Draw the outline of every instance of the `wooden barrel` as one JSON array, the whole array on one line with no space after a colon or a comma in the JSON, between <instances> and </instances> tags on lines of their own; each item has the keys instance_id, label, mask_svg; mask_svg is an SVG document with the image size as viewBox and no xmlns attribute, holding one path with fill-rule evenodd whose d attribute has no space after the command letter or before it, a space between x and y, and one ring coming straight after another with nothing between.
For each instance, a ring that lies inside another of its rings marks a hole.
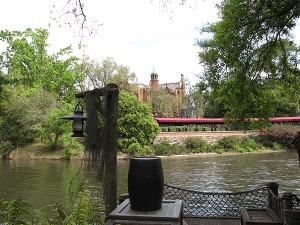
<instances>
[{"instance_id":1,"label":"wooden barrel","mask_svg":"<svg viewBox=\"0 0 300 225\"><path fill-rule=\"evenodd\" d=\"M158 157L137 157L135 158L131 158L130 160L128 176L128 191L131 207L131 209L139 211L151 211L156 210L161 208L162 201L163 195L164 182L162 166L161 159Z\"/></svg>"}]
</instances>

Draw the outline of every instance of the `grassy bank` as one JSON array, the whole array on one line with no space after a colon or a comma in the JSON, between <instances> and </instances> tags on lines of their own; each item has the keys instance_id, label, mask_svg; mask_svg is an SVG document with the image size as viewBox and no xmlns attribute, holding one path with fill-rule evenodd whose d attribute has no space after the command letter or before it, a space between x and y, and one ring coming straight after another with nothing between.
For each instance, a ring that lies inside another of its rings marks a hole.
<instances>
[{"instance_id":1,"label":"grassy bank","mask_svg":"<svg viewBox=\"0 0 300 225\"><path fill-rule=\"evenodd\" d=\"M285 147L277 143L272 142L272 145L268 142L267 146L257 142L250 137L242 137L231 136L223 139L216 144L212 145L211 144L207 144L200 138L188 138L186 142L185 146L174 145L164 142L159 144L153 145L149 147L147 152L142 151L143 155L138 151L135 152L135 154L127 154L123 152L118 152L118 159L125 159L131 156L140 156L151 155L162 156L195 155L211 153L223 154L234 153L243 153L280 150L285 149ZM74 155L71 154L63 148L60 148L56 150L49 150L46 144L40 143L34 143L15 150L10 154L10 159L40 159L63 160L77 160L82 158L84 152L75 152Z\"/></svg>"},{"instance_id":2,"label":"grassy bank","mask_svg":"<svg viewBox=\"0 0 300 225\"><path fill-rule=\"evenodd\" d=\"M10 158L15 159L50 159L57 160L76 159L81 158L80 156L76 155L77 156L72 156L70 157L66 155L66 152L64 148L60 148L56 150L50 150L46 144L40 142L36 142L25 146L21 148L18 148L15 150L10 154Z\"/></svg>"}]
</instances>

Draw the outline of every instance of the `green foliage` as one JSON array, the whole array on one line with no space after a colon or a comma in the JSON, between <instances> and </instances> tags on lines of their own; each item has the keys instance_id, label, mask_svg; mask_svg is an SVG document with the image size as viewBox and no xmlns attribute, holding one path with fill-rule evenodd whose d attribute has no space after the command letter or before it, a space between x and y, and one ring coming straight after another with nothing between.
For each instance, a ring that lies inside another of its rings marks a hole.
<instances>
[{"instance_id":1,"label":"green foliage","mask_svg":"<svg viewBox=\"0 0 300 225\"><path fill-rule=\"evenodd\" d=\"M1 224L17 225L24 225L29 224L31 223L25 222L26 216L27 218L30 214L29 209L31 207L29 203L25 202L21 199L13 200L14 201L9 201L2 199L0 199L0 220Z\"/></svg>"},{"instance_id":2,"label":"green foliage","mask_svg":"<svg viewBox=\"0 0 300 225\"><path fill-rule=\"evenodd\" d=\"M142 147L139 143L135 142L131 144L130 144L127 151L125 152L129 155L132 156L149 156L154 155L154 153L151 147L149 146L144 146Z\"/></svg>"},{"instance_id":3,"label":"green foliage","mask_svg":"<svg viewBox=\"0 0 300 225\"><path fill-rule=\"evenodd\" d=\"M101 88L105 86L110 83L114 83L117 84L120 90L129 91L133 91L133 85L130 84L136 81L136 75L130 71L129 67L122 65L118 65L116 61L113 58L109 57L102 59L101 62L94 59L92 59L87 56L86 55L78 65L77 63L77 69L81 74L85 74L80 85L81 89L88 89Z\"/></svg>"},{"instance_id":4,"label":"green foliage","mask_svg":"<svg viewBox=\"0 0 300 225\"><path fill-rule=\"evenodd\" d=\"M99 201L94 196L91 191L87 190L85 187L85 183L77 182L76 175L69 181L68 192L68 201L69 205L66 210L61 204L56 204L47 206L41 210L36 210L36 215L35 224L47 224L51 225L70 224L81 224L85 225L94 224L104 224L105 219L103 213L103 209L100 205Z\"/></svg>"},{"instance_id":5,"label":"green foliage","mask_svg":"<svg viewBox=\"0 0 300 225\"><path fill-rule=\"evenodd\" d=\"M257 151L265 149L265 147L261 143L257 142L255 136L228 136L221 138L213 147L213 151L220 153L229 152L250 152Z\"/></svg>"},{"instance_id":6,"label":"green foliage","mask_svg":"<svg viewBox=\"0 0 300 225\"><path fill-rule=\"evenodd\" d=\"M297 133L300 129L299 125L273 125L265 131L261 133L257 136L257 141L258 141L267 146L273 148L281 146L282 147L291 148L295 147L290 144L290 143L294 138Z\"/></svg>"},{"instance_id":7,"label":"green foliage","mask_svg":"<svg viewBox=\"0 0 300 225\"><path fill-rule=\"evenodd\" d=\"M146 104L141 102L133 95L127 92L121 91L119 97L119 107L118 130L118 147L124 151L129 148L129 146L135 143L138 143L141 149L151 144L159 131L159 127L156 121L152 118L151 113L151 108ZM138 145L133 145L132 149L136 149L139 148Z\"/></svg>"},{"instance_id":8,"label":"green foliage","mask_svg":"<svg viewBox=\"0 0 300 225\"><path fill-rule=\"evenodd\" d=\"M75 82L82 77L74 76L78 74L72 72L72 68L74 68L74 64L77 60L76 56L67 58L71 52L71 48L67 47L52 55L48 55L47 50L48 31L44 29L38 29L34 30L30 29L26 29L25 31L0 31L0 41L7 47L0 55L0 67L5 69L5 77L9 78L9 82L13 85L23 85L30 88L40 87L44 90L57 94L60 99L70 100L74 96L75 90Z\"/></svg>"},{"instance_id":9,"label":"green foliage","mask_svg":"<svg viewBox=\"0 0 300 225\"><path fill-rule=\"evenodd\" d=\"M70 133L66 133L63 137L64 149L65 159L69 159L72 157L80 157L83 155L84 149L84 145L78 142L78 139L75 139L73 136L72 138Z\"/></svg>"},{"instance_id":10,"label":"green foliage","mask_svg":"<svg viewBox=\"0 0 300 225\"><path fill-rule=\"evenodd\" d=\"M219 145L225 149L231 150L235 149L236 146L241 144L242 140L241 137L237 136L226 136L228 137L224 137L217 142Z\"/></svg>"},{"instance_id":11,"label":"green foliage","mask_svg":"<svg viewBox=\"0 0 300 225\"><path fill-rule=\"evenodd\" d=\"M14 148L13 144L9 141L0 141L0 155L2 155L2 158L7 159L5 158L9 158L10 153L14 150Z\"/></svg>"},{"instance_id":12,"label":"green foliage","mask_svg":"<svg viewBox=\"0 0 300 225\"><path fill-rule=\"evenodd\" d=\"M188 149L187 149L183 146L172 144L167 143L169 142L164 141L158 144L154 144L153 147L155 155L172 155L179 154L177 155L184 154L188 154L190 153Z\"/></svg>"},{"instance_id":13,"label":"green foliage","mask_svg":"<svg viewBox=\"0 0 300 225\"><path fill-rule=\"evenodd\" d=\"M272 5L269 1L241 0L235 1L222 1L219 6L220 16L220 21L202 27L201 32L202 37L198 39L197 43L201 49L199 57L205 69L201 82L205 84L208 98L209 112L213 113L223 108L227 121L243 124L244 119L253 118L257 118L266 119L278 115L292 115L299 110L299 76L300 72L297 66L299 63L299 47L297 47L292 39L291 31L300 15L299 9L300 5L299 1L272 1ZM257 126L264 128L267 124L265 119ZM288 101L287 106L284 110L279 106Z\"/></svg>"},{"instance_id":14,"label":"green foliage","mask_svg":"<svg viewBox=\"0 0 300 225\"><path fill-rule=\"evenodd\" d=\"M50 150L56 150L59 145L59 142L64 133L69 133L71 130L71 123L64 121L66 120L59 119L62 117L66 115L71 112L72 106L71 104L64 104L61 108L57 108L52 110L48 115L48 116L45 120L38 124L37 132L37 136L41 138L44 143L48 146Z\"/></svg>"},{"instance_id":15,"label":"green foliage","mask_svg":"<svg viewBox=\"0 0 300 225\"><path fill-rule=\"evenodd\" d=\"M201 138L189 137L185 139L185 144L186 148L194 151L204 151L204 149L208 146L206 146L207 144L205 140Z\"/></svg>"},{"instance_id":16,"label":"green foliage","mask_svg":"<svg viewBox=\"0 0 300 225\"><path fill-rule=\"evenodd\" d=\"M33 224L54 225L60 225L79 224L83 225L98 224L100 225L105 223L105 218L103 213L103 209L100 205L99 201L97 201L91 191L86 190L83 182L75 184L75 178L72 178L69 184L69 205L66 210L62 205L58 203L51 205L49 205L41 209L34 210L34 215L30 215L31 208L30 204L27 203L20 199L9 201L0 198L0 223L12 225L22 224L25 225ZM31 220L31 223L26 221ZM32 219L29 218L32 216Z\"/></svg>"},{"instance_id":17,"label":"green foliage","mask_svg":"<svg viewBox=\"0 0 300 225\"><path fill-rule=\"evenodd\" d=\"M189 115L193 117L203 117L204 113L204 89L201 83L195 85L191 85L188 81L186 81L186 85L187 93L185 97L184 95L184 107L186 110L187 115Z\"/></svg>"},{"instance_id":18,"label":"green foliage","mask_svg":"<svg viewBox=\"0 0 300 225\"><path fill-rule=\"evenodd\" d=\"M174 109L178 103L174 97L175 96L170 95L165 89L161 88L157 90L154 90L156 89L151 90L151 98L149 103L151 104L153 113L156 117L174 117Z\"/></svg>"},{"instance_id":19,"label":"green foliage","mask_svg":"<svg viewBox=\"0 0 300 225\"><path fill-rule=\"evenodd\" d=\"M0 109L1 117L0 135L3 141L8 141L16 148L32 142L36 137L38 129L41 135L41 128L47 127L48 132L47 136L45 129L42 133L47 137L47 141L50 136L53 140L47 142L51 148L56 148L58 140L61 135L58 126L54 123L53 115L48 118L55 108L61 108L61 100L71 102L74 97L76 82L81 79L80 74L73 72L74 64L77 59L68 55L71 53L71 48L67 47L52 55L47 54L47 49L48 31L43 29L27 29L24 31L0 31L0 43L4 46L4 50L0 54L0 67L3 68L0 73L1 87Z\"/></svg>"},{"instance_id":20,"label":"green foliage","mask_svg":"<svg viewBox=\"0 0 300 225\"><path fill-rule=\"evenodd\" d=\"M3 97L0 103L0 111L2 111L2 115L0 131L3 140L10 141L15 147L19 147L24 145L33 141L37 134L38 128L47 121L47 118L50 114L55 108L60 106L60 104L57 100L56 96L47 91L45 91L39 88L33 89L26 89L26 87L20 85L16 87L8 85L3 89Z\"/></svg>"}]
</instances>

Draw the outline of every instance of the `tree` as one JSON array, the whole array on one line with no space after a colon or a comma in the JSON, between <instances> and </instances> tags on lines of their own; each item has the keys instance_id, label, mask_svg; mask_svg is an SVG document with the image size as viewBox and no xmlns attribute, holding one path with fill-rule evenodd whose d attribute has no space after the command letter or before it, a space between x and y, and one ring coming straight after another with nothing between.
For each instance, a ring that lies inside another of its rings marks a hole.
<instances>
[{"instance_id":1,"label":"tree","mask_svg":"<svg viewBox=\"0 0 300 225\"><path fill-rule=\"evenodd\" d=\"M177 102L176 101L175 97L170 94L163 88L159 88L159 89L156 90L156 89L151 90L151 97L149 100L150 105L151 103L153 115L157 117L174 117L174 110L176 107Z\"/></svg>"},{"instance_id":2,"label":"tree","mask_svg":"<svg viewBox=\"0 0 300 225\"><path fill-rule=\"evenodd\" d=\"M41 137L42 141L47 144L50 150L57 150L58 145L59 147L59 142L63 135L64 134L69 134L71 131L71 123L66 123L64 120L60 119L62 117L68 114L72 109L72 105L70 104L65 104L58 108L54 108L49 114L46 119L38 124L37 129L37 136Z\"/></svg>"},{"instance_id":3,"label":"tree","mask_svg":"<svg viewBox=\"0 0 300 225\"><path fill-rule=\"evenodd\" d=\"M59 107L60 105L57 99L56 95L40 89L32 89L34 90L27 89L23 86L19 85L18 87L6 86L3 91L3 95L2 100L0 103L1 118L0 135L2 137L2 141L8 141L15 147L19 147L24 145L33 141L36 136L37 128L40 123L44 123L49 115L54 109Z\"/></svg>"},{"instance_id":4,"label":"tree","mask_svg":"<svg viewBox=\"0 0 300 225\"><path fill-rule=\"evenodd\" d=\"M204 113L204 96L203 92L204 90L201 86L200 84L192 85L191 85L188 81L186 86L187 88L187 93L185 97L184 98L184 103L187 114L186 116L193 117L203 117Z\"/></svg>"},{"instance_id":5,"label":"tree","mask_svg":"<svg viewBox=\"0 0 300 225\"><path fill-rule=\"evenodd\" d=\"M96 59L91 59L87 56L85 56L79 65L77 63L77 69L84 77L80 86L82 90L100 88L105 87L109 83L113 83L117 84L120 90L133 91L135 86L130 85L136 82L136 77L135 73L130 72L130 68L126 66L122 65L118 65L116 61L112 57L108 57L103 59L99 63Z\"/></svg>"},{"instance_id":6,"label":"tree","mask_svg":"<svg viewBox=\"0 0 300 225\"><path fill-rule=\"evenodd\" d=\"M0 55L0 66L3 79L13 85L23 85L30 88L41 87L47 91L57 93L60 99L68 99L73 98L75 91L75 82L80 78L74 76L79 74L73 73L72 69L77 58L72 56L68 57L71 53L71 49L70 46L60 50L57 53L50 55L47 52L48 31L44 29L37 29L33 31L32 29L27 29L24 31L0 31L0 43L7 47Z\"/></svg>"},{"instance_id":7,"label":"tree","mask_svg":"<svg viewBox=\"0 0 300 225\"><path fill-rule=\"evenodd\" d=\"M149 146L154 140L159 131L159 127L157 123L151 115L151 107L147 104L139 101L136 96L130 93L124 91L120 91L119 98L119 107L118 130L118 145L121 150L126 150L132 145L138 144L139 146L144 147Z\"/></svg>"},{"instance_id":8,"label":"tree","mask_svg":"<svg viewBox=\"0 0 300 225\"><path fill-rule=\"evenodd\" d=\"M222 99L226 112L226 117L243 123L245 118L258 117L256 118L266 119L275 115L276 102L275 99L276 95L273 90L284 87L287 95L292 96L299 92L299 79L300 72L297 67L299 62L299 49L292 40L291 31L300 15L300 2L290 0L280 1L228 0L224 0L218 7L220 11L220 21L202 27L201 34L204 35L202 39L198 39L197 43L201 49L199 56L200 62L205 66L205 71L202 78L207 82L211 92L217 98Z\"/></svg>"}]
</instances>

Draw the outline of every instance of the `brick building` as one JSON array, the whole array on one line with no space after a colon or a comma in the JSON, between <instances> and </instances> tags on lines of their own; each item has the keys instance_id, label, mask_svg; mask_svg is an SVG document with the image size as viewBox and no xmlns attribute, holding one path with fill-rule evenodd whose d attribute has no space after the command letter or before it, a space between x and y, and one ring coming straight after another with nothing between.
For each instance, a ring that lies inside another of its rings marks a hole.
<instances>
[{"instance_id":1,"label":"brick building","mask_svg":"<svg viewBox=\"0 0 300 225\"><path fill-rule=\"evenodd\" d=\"M177 102L181 103L183 98L186 94L186 88L184 76L185 75L181 74L180 81L172 83L167 83L159 84L158 74L154 71L150 74L150 80L149 85L139 84L138 87L138 97L140 101L146 102L151 100L151 92L154 90L160 89L164 89L167 93L175 97L177 101ZM182 104L178 104L178 106L174 111L174 117L181 117L182 111L181 107L179 106Z\"/></svg>"}]
</instances>

